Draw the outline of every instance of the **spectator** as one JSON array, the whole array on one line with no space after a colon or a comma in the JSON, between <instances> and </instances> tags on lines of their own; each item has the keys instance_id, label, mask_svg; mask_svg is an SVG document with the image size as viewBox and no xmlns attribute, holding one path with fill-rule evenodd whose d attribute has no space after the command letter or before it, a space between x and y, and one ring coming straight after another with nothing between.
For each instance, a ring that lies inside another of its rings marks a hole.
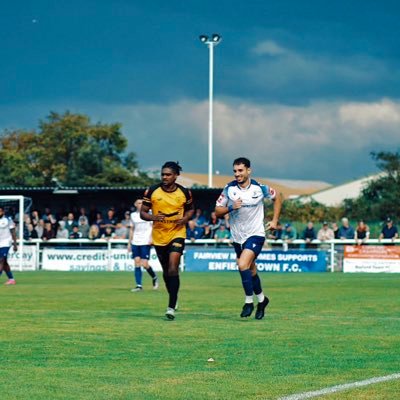
<instances>
[{"instance_id":1,"label":"spectator","mask_svg":"<svg viewBox=\"0 0 400 400\"><path fill-rule=\"evenodd\" d=\"M319 230L317 235L317 239L321 241L321 242L333 240L335 238L333 229L329 228L328 222L324 221L321 229Z\"/></svg>"},{"instance_id":2,"label":"spectator","mask_svg":"<svg viewBox=\"0 0 400 400\"><path fill-rule=\"evenodd\" d=\"M338 234L340 239L345 240L350 239L354 239L355 235L355 233L354 228L349 225L349 223L348 219L344 217L342 220L341 219L342 225L339 229L339 230Z\"/></svg>"},{"instance_id":3,"label":"spectator","mask_svg":"<svg viewBox=\"0 0 400 400\"><path fill-rule=\"evenodd\" d=\"M30 239L38 239L39 237L37 231L34 227L32 223L28 223L30 224L27 224L28 232L29 230L29 235Z\"/></svg>"},{"instance_id":4,"label":"spectator","mask_svg":"<svg viewBox=\"0 0 400 400\"><path fill-rule=\"evenodd\" d=\"M211 214L210 220L208 225L205 226L205 230L204 237L213 239L215 235L215 233L219 228L221 225L221 219L217 218L216 213L213 211Z\"/></svg>"},{"instance_id":5,"label":"spectator","mask_svg":"<svg viewBox=\"0 0 400 400\"><path fill-rule=\"evenodd\" d=\"M67 229L65 227L65 222L66 221L62 220L57 223L56 239L68 239L69 237L69 233Z\"/></svg>"},{"instance_id":6,"label":"spectator","mask_svg":"<svg viewBox=\"0 0 400 400\"><path fill-rule=\"evenodd\" d=\"M34 227L36 227L38 224L40 219L38 210L33 210L31 214L31 221Z\"/></svg>"},{"instance_id":7,"label":"spectator","mask_svg":"<svg viewBox=\"0 0 400 400\"><path fill-rule=\"evenodd\" d=\"M224 242L226 240L231 238L230 231L229 231L224 224L221 224L219 228L215 231L214 237L215 241L216 239L217 245Z\"/></svg>"},{"instance_id":8,"label":"spectator","mask_svg":"<svg viewBox=\"0 0 400 400\"><path fill-rule=\"evenodd\" d=\"M363 220L360 220L358 223L355 233L355 237L354 238L357 242L358 245L362 245L361 244L366 242L369 239L370 233L369 227L365 224Z\"/></svg>"},{"instance_id":9,"label":"spectator","mask_svg":"<svg viewBox=\"0 0 400 400\"><path fill-rule=\"evenodd\" d=\"M90 227L88 237L90 240L94 240L100 238L100 230L98 225L96 224L92 224Z\"/></svg>"},{"instance_id":10,"label":"spectator","mask_svg":"<svg viewBox=\"0 0 400 400\"><path fill-rule=\"evenodd\" d=\"M132 224L130 216L131 215L130 211L125 211L124 216L124 217L121 222L121 224L129 231L130 228L131 230Z\"/></svg>"},{"instance_id":11,"label":"spectator","mask_svg":"<svg viewBox=\"0 0 400 400\"><path fill-rule=\"evenodd\" d=\"M52 213L50 208L48 207L46 207L43 215L42 218L45 222L49 222L52 224L53 228L57 221L55 217Z\"/></svg>"},{"instance_id":12,"label":"spectator","mask_svg":"<svg viewBox=\"0 0 400 400\"><path fill-rule=\"evenodd\" d=\"M45 241L52 239L55 237L52 225L50 221L50 219L49 219L44 223L44 227L41 239Z\"/></svg>"},{"instance_id":13,"label":"spectator","mask_svg":"<svg viewBox=\"0 0 400 400\"><path fill-rule=\"evenodd\" d=\"M205 229L205 228L208 224L208 221L203 212L201 209L196 209L196 211L195 215L193 219L195 222L196 226L203 229L203 233Z\"/></svg>"},{"instance_id":14,"label":"spectator","mask_svg":"<svg viewBox=\"0 0 400 400\"><path fill-rule=\"evenodd\" d=\"M81 215L79 218L78 223L79 223L78 228L79 226L79 231L81 234L81 238L88 238L90 228L89 225L88 218L85 216Z\"/></svg>"},{"instance_id":15,"label":"spectator","mask_svg":"<svg viewBox=\"0 0 400 400\"><path fill-rule=\"evenodd\" d=\"M75 227L78 227L78 223L76 222L74 218L74 215L71 211L67 216L67 220L65 226L65 227L68 231L69 235L67 236L70 237L73 232Z\"/></svg>"},{"instance_id":16,"label":"spectator","mask_svg":"<svg viewBox=\"0 0 400 400\"><path fill-rule=\"evenodd\" d=\"M93 224L96 224L99 228L99 230L102 234L101 224L102 226L104 222L103 221L102 213L101 212L97 212Z\"/></svg>"},{"instance_id":17,"label":"spectator","mask_svg":"<svg viewBox=\"0 0 400 400\"><path fill-rule=\"evenodd\" d=\"M301 238L306 241L306 245L309 245L312 241L316 239L316 233L313 224L313 222L309 221L307 224L306 228L303 230Z\"/></svg>"},{"instance_id":18,"label":"spectator","mask_svg":"<svg viewBox=\"0 0 400 400\"><path fill-rule=\"evenodd\" d=\"M297 234L296 230L290 223L286 223L281 236L282 240L283 240L290 243L291 242L297 238Z\"/></svg>"},{"instance_id":19,"label":"spectator","mask_svg":"<svg viewBox=\"0 0 400 400\"><path fill-rule=\"evenodd\" d=\"M276 229L272 230L269 231L268 235L268 239L273 240L280 240L282 236L283 229L282 224L278 221Z\"/></svg>"},{"instance_id":20,"label":"spectator","mask_svg":"<svg viewBox=\"0 0 400 400\"><path fill-rule=\"evenodd\" d=\"M187 234L187 239L192 241L193 243L196 239L200 239L203 238L204 230L203 228L196 226L195 220L190 220L188 221Z\"/></svg>"},{"instance_id":21,"label":"spectator","mask_svg":"<svg viewBox=\"0 0 400 400\"><path fill-rule=\"evenodd\" d=\"M82 235L80 231L79 232L79 227L78 225L74 225L72 229L72 231L69 235L69 239L81 239L82 237Z\"/></svg>"},{"instance_id":22,"label":"spectator","mask_svg":"<svg viewBox=\"0 0 400 400\"><path fill-rule=\"evenodd\" d=\"M111 228L112 233L115 231L117 220L115 216L115 212L113 208L109 208L107 212L107 216L106 217L100 225L100 229L104 231L104 233L107 227Z\"/></svg>"},{"instance_id":23,"label":"spectator","mask_svg":"<svg viewBox=\"0 0 400 400\"><path fill-rule=\"evenodd\" d=\"M339 231L339 227L336 222L333 222L332 224L332 228L334 235L334 239L340 239Z\"/></svg>"},{"instance_id":24,"label":"spectator","mask_svg":"<svg viewBox=\"0 0 400 400\"><path fill-rule=\"evenodd\" d=\"M38 223L35 227L35 229L37 233L38 238L41 238L43 236L44 228L44 221L43 219L39 219Z\"/></svg>"},{"instance_id":25,"label":"spectator","mask_svg":"<svg viewBox=\"0 0 400 400\"><path fill-rule=\"evenodd\" d=\"M104 239L108 240L114 238L115 234L113 231L113 228L110 226L106 226L104 233L101 236L102 239Z\"/></svg>"},{"instance_id":26,"label":"spectator","mask_svg":"<svg viewBox=\"0 0 400 400\"><path fill-rule=\"evenodd\" d=\"M128 238L129 230L126 226L121 223L123 222L118 222L116 225L115 233L114 238L117 239L126 239Z\"/></svg>"},{"instance_id":27,"label":"spectator","mask_svg":"<svg viewBox=\"0 0 400 400\"><path fill-rule=\"evenodd\" d=\"M393 224L393 220L392 219L388 217L379 237L379 240L386 239L391 239L392 241L398 238L398 232L397 227Z\"/></svg>"}]
</instances>

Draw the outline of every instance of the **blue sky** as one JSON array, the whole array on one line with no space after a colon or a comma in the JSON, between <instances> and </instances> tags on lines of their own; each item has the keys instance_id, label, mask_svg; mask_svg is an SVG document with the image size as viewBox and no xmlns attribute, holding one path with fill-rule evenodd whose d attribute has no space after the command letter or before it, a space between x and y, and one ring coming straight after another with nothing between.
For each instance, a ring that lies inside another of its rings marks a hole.
<instances>
[{"instance_id":1,"label":"blue sky","mask_svg":"<svg viewBox=\"0 0 400 400\"><path fill-rule=\"evenodd\" d=\"M136 152L141 168L159 167L166 159L179 160L186 172L208 172L208 49L197 39L200 34L220 33L224 40L215 50L214 169L230 175L232 160L238 156L246 156L253 160L254 175L273 178L324 180L335 184L375 172L375 166L369 155L371 151L398 150L400 142L400 36L398 32L400 5L397 1L354 0L327 2L322 0L238 1L140 1L129 0L103 1L71 0L67 2L37 0L4 3L0 17L0 130L37 128L38 122L52 111L62 112L66 110L88 114L94 122L121 122L131 150Z\"/></svg>"}]
</instances>

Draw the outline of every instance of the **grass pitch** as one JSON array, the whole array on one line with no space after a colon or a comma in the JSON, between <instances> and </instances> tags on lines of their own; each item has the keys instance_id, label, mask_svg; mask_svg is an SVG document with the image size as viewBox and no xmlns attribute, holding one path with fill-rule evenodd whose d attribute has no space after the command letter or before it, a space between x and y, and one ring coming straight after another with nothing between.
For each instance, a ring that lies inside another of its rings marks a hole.
<instances>
[{"instance_id":1,"label":"grass pitch","mask_svg":"<svg viewBox=\"0 0 400 400\"><path fill-rule=\"evenodd\" d=\"M0 287L2 310L0 326L0 396L2 400L33 399L275 399L292 394L321 389L332 386L400 372L400 274L261 274L264 289L271 299L265 320L258 321L253 318L243 320L239 316L244 299L238 273L182 273L181 278L181 292L176 321L167 321L164 317L168 295L163 287L158 291L151 290L150 279L145 275L145 291L131 294L133 275L126 273L88 273L34 272L15 274L18 284L14 287ZM324 399L399 399L400 381L396 380L325 396Z\"/></svg>"}]
</instances>

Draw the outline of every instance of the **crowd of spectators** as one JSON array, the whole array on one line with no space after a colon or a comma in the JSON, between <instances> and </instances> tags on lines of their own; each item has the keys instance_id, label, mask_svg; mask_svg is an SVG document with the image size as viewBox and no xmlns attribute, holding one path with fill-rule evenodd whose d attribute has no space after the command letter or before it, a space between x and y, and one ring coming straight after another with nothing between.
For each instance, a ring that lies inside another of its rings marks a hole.
<instances>
[{"instance_id":1,"label":"crowd of spectators","mask_svg":"<svg viewBox=\"0 0 400 400\"><path fill-rule=\"evenodd\" d=\"M112 206L104 213L97 210L91 210L88 214L85 208L82 207L78 210L57 215L49 208L45 208L42 213L38 210L33 210L30 214L25 214L24 225L24 236L25 240L34 239L41 239L45 241L56 238L61 239L75 239L86 238L92 240L103 238L128 239L131 225L130 214L134 211L134 207L118 213ZM316 229L313 221L309 221L303 229L299 229L299 224L295 224L299 230L291 223L279 223L276 229L267 233L267 239L290 243L297 239L303 239L306 246L311 246L314 241L326 242L335 239L355 239L359 245L370 239L370 229L364 221L360 220L354 229L347 218L342 218L340 224L325 221L319 224L320 228ZM193 242L200 239L215 239L218 243L230 241L229 213L222 219L216 217L215 213L211 212L208 216L202 209L198 208L187 226L187 239ZM399 239L398 230L391 218L387 218L377 239Z\"/></svg>"}]
</instances>

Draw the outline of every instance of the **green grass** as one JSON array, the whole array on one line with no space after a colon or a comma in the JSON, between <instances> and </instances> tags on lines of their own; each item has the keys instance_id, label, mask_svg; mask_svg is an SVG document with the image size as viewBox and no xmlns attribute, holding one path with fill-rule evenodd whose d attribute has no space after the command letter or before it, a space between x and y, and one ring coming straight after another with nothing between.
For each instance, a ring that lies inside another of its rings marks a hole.
<instances>
[{"instance_id":1,"label":"green grass","mask_svg":"<svg viewBox=\"0 0 400 400\"><path fill-rule=\"evenodd\" d=\"M18 284L14 287L0 287L2 310L0 326L0 396L1 400L14 399L276 399L282 396L400 372L400 274L261 274L263 285L271 300L266 319L260 321L253 319L241 320L239 315L244 298L237 273L182 273L180 304L175 321L166 321L163 315L166 307L167 295L164 289L153 291L146 275L144 292L130 293L134 277L127 273L87 273L35 272L15 274ZM400 381L396 380L327 396L323 399L396 399L400 391ZM215 362L206 362L211 356Z\"/></svg>"}]
</instances>

